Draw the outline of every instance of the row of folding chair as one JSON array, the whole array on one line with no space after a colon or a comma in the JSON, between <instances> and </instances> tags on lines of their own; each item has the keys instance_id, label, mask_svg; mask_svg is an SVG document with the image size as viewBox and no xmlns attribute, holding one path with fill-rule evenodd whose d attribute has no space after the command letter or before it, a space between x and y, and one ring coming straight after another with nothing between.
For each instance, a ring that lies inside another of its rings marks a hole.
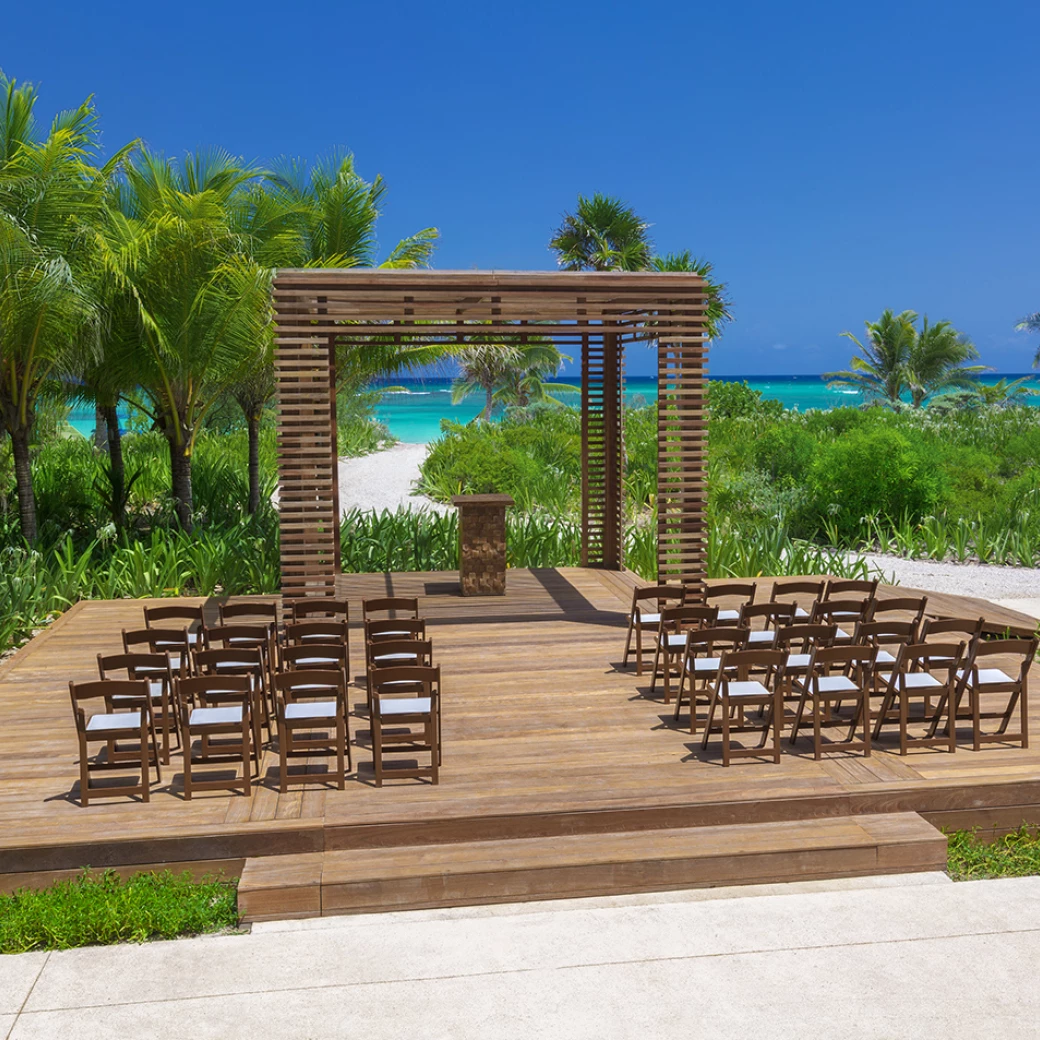
<instances>
[{"instance_id":1,"label":"row of folding chair","mask_svg":"<svg viewBox=\"0 0 1040 1040\"><path fill-rule=\"evenodd\" d=\"M857 597L872 602L877 594L878 579L798 579L786 581L777 581L772 584L768 604L758 601L759 586L757 582L732 582L718 583L694 589L679 585L658 585L634 589L622 665L627 666L630 655L635 652L638 676L643 672L643 632L649 629L657 632L665 609L689 606L717 607L718 622L738 622L743 609L753 607L767 607L774 604L793 606L796 619L809 620L813 604Z\"/></svg>"}]
</instances>

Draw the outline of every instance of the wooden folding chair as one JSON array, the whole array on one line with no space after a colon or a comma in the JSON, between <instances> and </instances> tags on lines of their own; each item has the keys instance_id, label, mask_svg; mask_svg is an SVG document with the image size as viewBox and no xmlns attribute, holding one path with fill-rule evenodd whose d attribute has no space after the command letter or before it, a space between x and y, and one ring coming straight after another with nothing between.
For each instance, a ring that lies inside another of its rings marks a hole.
<instances>
[{"instance_id":1,"label":"wooden folding chair","mask_svg":"<svg viewBox=\"0 0 1040 1040\"><path fill-rule=\"evenodd\" d=\"M218 604L219 625L228 628L239 626L262 626L268 631L268 646L267 653L271 674L278 668L278 631L279 619L277 602L261 600L243 600L234 602L223 602ZM251 645L251 639L245 638L241 645ZM235 643L225 641L224 645L235 645Z\"/></svg>"},{"instance_id":2,"label":"wooden folding chair","mask_svg":"<svg viewBox=\"0 0 1040 1040\"><path fill-rule=\"evenodd\" d=\"M795 607L794 623L808 623L814 603L823 598L827 583L825 579L813 580L793 579L795 580L775 580L772 586L770 596L770 603L793 603Z\"/></svg>"},{"instance_id":3,"label":"wooden folding chair","mask_svg":"<svg viewBox=\"0 0 1040 1040\"><path fill-rule=\"evenodd\" d=\"M384 776L419 778L429 777L434 785L439 782L439 768L442 755L440 713L441 682L439 666L400 666L374 669L372 673L372 707L371 724L376 785L382 787ZM391 752L419 753L430 752L430 767L394 767L385 771L384 756ZM423 689L421 694L401 693L402 682ZM420 727L419 733L413 730L413 725Z\"/></svg>"},{"instance_id":4,"label":"wooden folding chair","mask_svg":"<svg viewBox=\"0 0 1040 1040\"><path fill-rule=\"evenodd\" d=\"M966 648L963 642L908 645L901 647L892 671L878 671L883 685L883 702L875 723L873 738L878 740L885 724L896 719L899 727L900 755L906 755L909 748L943 746L952 754L956 749L956 730L955 693L958 670ZM910 706L913 699L921 699L925 723L932 723L924 737L910 737ZM941 737L936 736L937 724L946 713L946 735ZM938 698L934 713L930 712L929 704L932 697Z\"/></svg>"},{"instance_id":5,"label":"wooden folding chair","mask_svg":"<svg viewBox=\"0 0 1040 1040\"><path fill-rule=\"evenodd\" d=\"M1028 748L1028 675L1040 643L1038 639L1010 638L991 640L977 639L970 645L963 668L959 669L954 714L956 718L964 696L968 698L973 737L973 750L979 751L983 742L1020 742L1022 749ZM982 696L991 699L996 696L1007 696L1002 710L982 711ZM999 720L1001 724L995 733L982 732L982 720ZM1007 729L1017 706L1019 710L1019 732L1008 734ZM1004 667L986 666L994 657L1005 658L998 663ZM1007 658L1014 660L1014 664L1009 664Z\"/></svg>"},{"instance_id":6,"label":"wooden folding chair","mask_svg":"<svg viewBox=\"0 0 1040 1040\"><path fill-rule=\"evenodd\" d=\"M250 765L251 757L257 776L259 772L259 732L253 705L255 695L251 679L247 676L212 674L176 680L177 696L181 717L184 770L183 775L185 800L191 800L195 790L241 790L246 795L250 795L253 770ZM196 779L196 767L225 766L232 763L241 763L241 775L235 770L230 778L222 767L220 776L205 780ZM200 737L199 748L194 747L194 737ZM208 653L224 653L219 650Z\"/></svg>"},{"instance_id":7,"label":"wooden folding chair","mask_svg":"<svg viewBox=\"0 0 1040 1040\"><path fill-rule=\"evenodd\" d=\"M389 597L362 599L362 621L378 620L377 615L386 615L388 619L406 619L415 620L419 619L419 602L417 597L404 597L393 596Z\"/></svg>"},{"instance_id":8,"label":"wooden folding chair","mask_svg":"<svg viewBox=\"0 0 1040 1040\"><path fill-rule=\"evenodd\" d=\"M132 681L146 680L152 705L153 723L158 715L157 731L162 737L162 750L161 755L163 764L170 764L171 733L179 745L180 730L174 700L173 674L167 654L151 653L125 653L121 654L96 655L100 680L123 678ZM121 706L119 696L113 696L112 701L115 706ZM109 753L114 757L116 753L114 744ZM111 674L119 672L125 673L121 675Z\"/></svg>"},{"instance_id":9,"label":"wooden folding chair","mask_svg":"<svg viewBox=\"0 0 1040 1040\"><path fill-rule=\"evenodd\" d=\"M758 587L757 582L725 582L705 586L703 602L708 605L715 605L719 607L718 624L738 623L741 606L755 603ZM721 600L736 601L735 603L721 604Z\"/></svg>"},{"instance_id":10,"label":"wooden folding chair","mask_svg":"<svg viewBox=\"0 0 1040 1040\"><path fill-rule=\"evenodd\" d=\"M891 615L895 614L901 616L891 619L911 622L914 627L914 638L909 642L916 642L924 619L928 601L928 596L904 596L876 600L871 620L876 622L888 620Z\"/></svg>"},{"instance_id":11,"label":"wooden folding chair","mask_svg":"<svg viewBox=\"0 0 1040 1040\"><path fill-rule=\"evenodd\" d=\"M277 703L280 791L284 793L289 783L335 782L341 791L345 786L345 764L352 769L345 677L341 669L320 670L312 669L282 672L274 678ZM335 755L336 767L323 773L311 772L306 766L302 772L289 775L288 758L302 756L310 757L318 752Z\"/></svg>"},{"instance_id":12,"label":"wooden folding chair","mask_svg":"<svg viewBox=\"0 0 1040 1040\"><path fill-rule=\"evenodd\" d=\"M328 670L337 669L342 672L345 684L349 683L347 648L342 644L309 644L284 646L280 650L281 671L314 670Z\"/></svg>"},{"instance_id":13,"label":"wooden folding chair","mask_svg":"<svg viewBox=\"0 0 1040 1040\"><path fill-rule=\"evenodd\" d=\"M369 666L366 676L367 701L371 713L373 702L373 678L380 669L410 666L433 667L433 648L431 640L415 639L383 640L372 645ZM396 683L399 692L421 692L412 680ZM385 691L390 691L394 683L384 683Z\"/></svg>"},{"instance_id":14,"label":"wooden folding chair","mask_svg":"<svg viewBox=\"0 0 1040 1040\"><path fill-rule=\"evenodd\" d=\"M835 637L835 645L852 641L852 631L858 623L871 620L876 601L870 597L860 599L827 599L819 601L814 605L810 619L810 623L825 623L838 625Z\"/></svg>"},{"instance_id":15,"label":"wooden folding chair","mask_svg":"<svg viewBox=\"0 0 1040 1040\"><path fill-rule=\"evenodd\" d=\"M150 766L154 764L157 782L161 782L158 746L152 711L152 701L146 680L101 679L87 682L69 682L69 688L79 747L80 781L80 804L86 807L93 796L140 796L146 803L150 798ZM119 750L118 741L134 740L138 747L134 757L140 768L139 782L121 785L91 784L91 773L114 769L127 770L129 762L122 754L116 759L109 758L109 749ZM105 744L104 755L99 751L92 762L89 747L93 743ZM92 702L102 702L104 711L88 713L87 707Z\"/></svg>"},{"instance_id":16,"label":"wooden folding chair","mask_svg":"<svg viewBox=\"0 0 1040 1040\"><path fill-rule=\"evenodd\" d=\"M807 676L811 667L813 650L832 646L836 637L838 627L834 624L822 623L795 623L777 630L774 648L783 651L786 655L784 673L786 686L785 697L793 694L793 682L796 678Z\"/></svg>"},{"instance_id":17,"label":"wooden folding chair","mask_svg":"<svg viewBox=\"0 0 1040 1040\"><path fill-rule=\"evenodd\" d=\"M813 648L807 675L793 677L793 689L800 697L790 736L790 744L795 745L807 703L811 704L812 716L814 759L819 760L823 752L822 731L824 727L843 726L847 723L835 714L845 700L852 700L854 709L844 741L830 741L826 746L827 751L862 751L866 758L871 754L870 715L870 696L877 652L876 647L865 645L848 645ZM862 728L861 740L854 739L857 726Z\"/></svg>"},{"instance_id":18,"label":"wooden folding chair","mask_svg":"<svg viewBox=\"0 0 1040 1040\"><path fill-rule=\"evenodd\" d=\"M673 718L678 722L687 689L690 708L690 733L695 734L697 730L697 699L700 694L709 695L708 683L716 679L724 652L744 650L749 630L737 627L712 627L689 633L685 646ZM706 696L706 703L710 703L710 696Z\"/></svg>"},{"instance_id":19,"label":"wooden folding chair","mask_svg":"<svg viewBox=\"0 0 1040 1040\"><path fill-rule=\"evenodd\" d=\"M426 639L426 624L424 619L377 619L364 621L365 653L365 664L366 674L371 665L372 647L376 644L389 640L412 639Z\"/></svg>"},{"instance_id":20,"label":"wooden folding chair","mask_svg":"<svg viewBox=\"0 0 1040 1040\"><path fill-rule=\"evenodd\" d=\"M681 665L688 633L716 625L718 608L701 604L663 609L660 615L650 689L651 693L655 692L657 676L662 673L661 665L663 660L663 675L664 703L668 704L671 700L671 688L670 683L674 666L677 662Z\"/></svg>"},{"instance_id":21,"label":"wooden folding chair","mask_svg":"<svg viewBox=\"0 0 1040 1040\"><path fill-rule=\"evenodd\" d=\"M883 692L884 681L879 678L879 669L892 669L895 665L900 649L904 646L917 644L918 640L918 627L916 621L875 620L857 623L852 635L851 644L873 647L876 651L874 675L871 680L872 688L875 692Z\"/></svg>"},{"instance_id":22,"label":"wooden folding chair","mask_svg":"<svg viewBox=\"0 0 1040 1040\"><path fill-rule=\"evenodd\" d=\"M662 611L667 605L680 606L684 603L686 592L681 586L657 585L633 589L625 648L623 656L623 667L627 667L630 654L633 635L635 635L636 675L643 675L643 657L642 632L647 629L658 630Z\"/></svg>"},{"instance_id":23,"label":"wooden folding chair","mask_svg":"<svg viewBox=\"0 0 1040 1040\"><path fill-rule=\"evenodd\" d=\"M192 655L195 645L187 628L163 628L153 627L136 630L122 630L122 640L124 652L129 653L137 652L158 653L167 655L170 668L174 674L191 675L193 668L193 660ZM143 668L138 673L143 678L149 675L148 670ZM204 629L197 637L204 638ZM155 674L161 676L162 670Z\"/></svg>"},{"instance_id":24,"label":"wooden folding chair","mask_svg":"<svg viewBox=\"0 0 1040 1040\"><path fill-rule=\"evenodd\" d=\"M716 710L720 712L723 759L723 766L729 766L733 757L761 757L765 751L771 728L773 732L772 758L776 765L781 761L780 740L783 716L783 672L786 655L783 651L758 649L723 653L712 684L711 699L702 742L702 749L707 749L712 733ZM763 734L757 747L732 747L732 734L759 731ZM764 708L762 725L747 721L745 710L750 707ZM762 676L761 680L753 678L753 674Z\"/></svg>"},{"instance_id":25,"label":"wooden folding chair","mask_svg":"<svg viewBox=\"0 0 1040 1040\"><path fill-rule=\"evenodd\" d=\"M880 578L868 579L847 579L835 578L829 580L822 598L826 600L832 600L841 598L860 597L867 599L875 599Z\"/></svg>"},{"instance_id":26,"label":"wooden folding chair","mask_svg":"<svg viewBox=\"0 0 1040 1040\"><path fill-rule=\"evenodd\" d=\"M344 649L347 661L347 674L349 678L349 626L347 622L328 618L311 618L306 620L294 621L286 625L283 634L283 646L316 645L341 645Z\"/></svg>"},{"instance_id":27,"label":"wooden folding chair","mask_svg":"<svg viewBox=\"0 0 1040 1040\"><path fill-rule=\"evenodd\" d=\"M289 605L290 617L293 622L308 620L330 620L350 623L350 608L349 601L317 596L313 596L303 599L294 601Z\"/></svg>"},{"instance_id":28,"label":"wooden folding chair","mask_svg":"<svg viewBox=\"0 0 1040 1040\"><path fill-rule=\"evenodd\" d=\"M795 619L796 605L792 603L776 602L758 604L746 603L740 609L737 625L748 630L748 638L747 645L749 649L770 648L774 646L778 629L793 624Z\"/></svg>"},{"instance_id":29,"label":"wooden folding chair","mask_svg":"<svg viewBox=\"0 0 1040 1040\"><path fill-rule=\"evenodd\" d=\"M178 603L143 607L145 628L169 628L178 629L183 625L186 630L189 647L204 646L206 625L203 606ZM169 622L181 622L170 626Z\"/></svg>"},{"instance_id":30,"label":"wooden folding chair","mask_svg":"<svg viewBox=\"0 0 1040 1040\"><path fill-rule=\"evenodd\" d=\"M262 746L260 735L260 727L267 724L269 735L273 735L274 706L271 700L269 670L266 656L262 645L248 646L218 647L196 652L194 656L197 675L204 677L244 677L250 681L253 696L252 713L255 730L254 738L258 747Z\"/></svg>"}]
</instances>

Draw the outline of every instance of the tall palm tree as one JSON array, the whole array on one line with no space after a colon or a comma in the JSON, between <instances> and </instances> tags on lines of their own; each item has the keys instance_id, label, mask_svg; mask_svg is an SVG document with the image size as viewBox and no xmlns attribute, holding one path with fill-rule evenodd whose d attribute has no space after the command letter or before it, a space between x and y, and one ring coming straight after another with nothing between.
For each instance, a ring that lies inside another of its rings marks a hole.
<instances>
[{"instance_id":1,"label":"tall palm tree","mask_svg":"<svg viewBox=\"0 0 1040 1040\"><path fill-rule=\"evenodd\" d=\"M559 266L564 270L631 271L653 270L698 273L704 278L707 296L706 321L709 339L718 339L726 323L733 321L725 284L712 280L713 265L706 260L694 258L689 250L660 256L655 254L649 232L650 225L635 213L634 209L616 197L596 193L590 198L579 195L575 214L566 214L550 240L549 248L556 253Z\"/></svg>"},{"instance_id":2,"label":"tall palm tree","mask_svg":"<svg viewBox=\"0 0 1040 1040\"><path fill-rule=\"evenodd\" d=\"M1007 407L1012 405L1025 403L1027 398L1040 394L1040 390L1029 385L1032 381L1032 377L1027 376L1008 381L1005 377L1000 379L995 383L989 384L979 382L972 388L979 404L994 407Z\"/></svg>"},{"instance_id":3,"label":"tall palm tree","mask_svg":"<svg viewBox=\"0 0 1040 1040\"><path fill-rule=\"evenodd\" d=\"M30 454L37 399L44 386L70 368L77 357L96 355L99 311L91 282L93 267L91 224L101 216L107 183L126 155L123 149L99 169L91 164L97 138L95 111L91 100L57 116L43 136L33 116L38 94L31 84L20 85L0 73L0 419L11 438L22 534L31 543L38 533Z\"/></svg>"},{"instance_id":4,"label":"tall palm tree","mask_svg":"<svg viewBox=\"0 0 1040 1040\"><path fill-rule=\"evenodd\" d=\"M958 332L949 321L942 320L931 325L925 315L920 331L915 333L906 366L912 406L919 409L929 396L947 389L972 389L977 383L977 376L988 368L981 365L969 366L964 362L978 358L978 351L966 336Z\"/></svg>"},{"instance_id":5,"label":"tall palm tree","mask_svg":"<svg viewBox=\"0 0 1040 1040\"><path fill-rule=\"evenodd\" d=\"M207 413L226 390L250 368L261 354L269 320L269 270L247 258L245 227L248 211L247 187L257 173L224 152L190 154L181 165L148 150L140 150L127 165L115 226L140 244L126 270L127 288L136 308L138 335L133 341L111 343L112 360L126 382L139 388L144 398L133 402L154 420L168 442L171 462L171 488L178 520L185 530L191 530L193 505L191 463L195 442Z\"/></svg>"},{"instance_id":6,"label":"tall palm tree","mask_svg":"<svg viewBox=\"0 0 1040 1040\"><path fill-rule=\"evenodd\" d=\"M485 400L484 408L477 419L490 420L495 404L495 393L507 377L510 366L520 364L520 350L515 344L497 342L480 342L467 345L456 351L454 356L460 368L460 375L452 384L452 403L458 403L474 392L483 392Z\"/></svg>"},{"instance_id":7,"label":"tall palm tree","mask_svg":"<svg viewBox=\"0 0 1040 1040\"><path fill-rule=\"evenodd\" d=\"M1040 312L1036 312L1026 316L1015 325L1015 330L1035 333L1040 333ZM1033 359L1032 366L1035 368L1040 367L1040 347L1039 345Z\"/></svg>"},{"instance_id":8,"label":"tall palm tree","mask_svg":"<svg viewBox=\"0 0 1040 1040\"><path fill-rule=\"evenodd\" d=\"M537 336L526 341L517 336L490 341L475 339L452 355L461 369L452 386L452 402L457 403L474 393L483 393L485 402L478 419L489 420L496 404L523 407L539 402L552 401L551 393L573 392L573 386L548 381L549 377L556 375L566 358L553 343Z\"/></svg>"},{"instance_id":9,"label":"tall palm tree","mask_svg":"<svg viewBox=\"0 0 1040 1040\"><path fill-rule=\"evenodd\" d=\"M876 322L865 321L867 335L865 344L847 330L840 334L854 343L861 354L850 359L850 369L823 374L830 387L846 387L858 389L869 399L879 399L898 406L910 382L908 367L915 338L916 312L906 310L897 315L887 308Z\"/></svg>"}]
</instances>

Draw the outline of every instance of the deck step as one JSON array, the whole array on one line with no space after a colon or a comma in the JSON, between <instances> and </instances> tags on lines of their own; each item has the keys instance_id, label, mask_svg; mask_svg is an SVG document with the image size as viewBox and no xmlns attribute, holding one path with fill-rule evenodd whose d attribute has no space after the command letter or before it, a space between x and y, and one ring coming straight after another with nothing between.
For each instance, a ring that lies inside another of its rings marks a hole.
<instances>
[{"instance_id":1,"label":"deck step","mask_svg":"<svg viewBox=\"0 0 1040 1040\"><path fill-rule=\"evenodd\" d=\"M918 814L907 812L767 823L576 835L323 852L247 859L239 886L239 910L246 921L592 896L936 870L946 868L946 837Z\"/></svg>"}]
</instances>

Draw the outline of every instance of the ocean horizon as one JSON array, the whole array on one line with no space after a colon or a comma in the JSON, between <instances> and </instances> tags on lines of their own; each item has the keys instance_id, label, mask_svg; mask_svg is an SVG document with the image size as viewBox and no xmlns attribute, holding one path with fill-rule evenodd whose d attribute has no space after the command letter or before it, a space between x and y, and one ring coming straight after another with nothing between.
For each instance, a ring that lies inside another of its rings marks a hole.
<instances>
[{"instance_id":1,"label":"ocean horizon","mask_svg":"<svg viewBox=\"0 0 1040 1040\"><path fill-rule=\"evenodd\" d=\"M388 379L375 382L371 388L400 387L386 391L376 408L376 418L387 426L391 434L403 443L426 443L439 438L441 419L448 419L460 423L469 423L483 410L483 397L475 394L456 405L451 402L451 377L426 377ZM859 391L830 389L819 375L787 375L741 376L711 375L712 380L728 382L747 382L750 387L761 392L765 398L779 400L785 408L801 411L856 406L862 402L863 396ZM657 381L655 377L628 377L625 381L625 402L628 407L641 407L657 401ZM565 404L576 406L580 403L580 379L576 377L560 377L554 381L574 386L574 392L554 395ZM1040 380L1040 372L1024 373L990 373L979 378L982 383L994 383L1003 378L1011 379L1027 376ZM1039 396L1027 402L1040 407Z\"/></svg>"}]
</instances>

